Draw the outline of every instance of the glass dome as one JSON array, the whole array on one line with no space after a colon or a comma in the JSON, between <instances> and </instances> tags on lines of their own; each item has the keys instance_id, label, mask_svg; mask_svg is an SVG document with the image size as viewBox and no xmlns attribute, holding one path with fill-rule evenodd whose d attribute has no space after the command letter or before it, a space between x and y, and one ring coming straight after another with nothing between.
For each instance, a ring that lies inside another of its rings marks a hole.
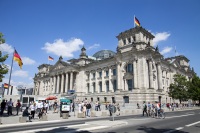
<instances>
[{"instance_id":1,"label":"glass dome","mask_svg":"<svg viewBox=\"0 0 200 133\"><path fill-rule=\"evenodd\" d=\"M114 56L116 53L110 50L102 50L97 52L92 56L100 59L105 58L109 58L109 54L110 56Z\"/></svg>"}]
</instances>

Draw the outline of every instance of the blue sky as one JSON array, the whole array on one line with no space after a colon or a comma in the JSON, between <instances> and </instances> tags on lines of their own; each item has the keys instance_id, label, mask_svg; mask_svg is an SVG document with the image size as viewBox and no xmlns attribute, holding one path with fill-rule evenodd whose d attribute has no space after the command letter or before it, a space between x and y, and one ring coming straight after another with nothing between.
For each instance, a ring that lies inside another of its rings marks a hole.
<instances>
[{"instance_id":1,"label":"blue sky","mask_svg":"<svg viewBox=\"0 0 200 133\"><path fill-rule=\"evenodd\" d=\"M9 54L10 56L4 63L11 66L13 48L15 47L18 53L22 58L24 64L21 70L15 61L13 66L12 85L23 85L32 86L32 79L38 70L37 67L44 63L48 63L48 56L54 57L54 61L49 61L50 64L55 64L61 54L66 61L72 58L78 58L80 54L80 50L83 44L85 46L87 55L91 56L100 50L108 49L116 52L118 41L116 37L119 33L134 27L134 14L140 22L142 27L152 32L156 37L154 40L155 47L158 45L160 52L166 57L170 57L175 56L175 45L178 55L185 55L190 60L189 65L192 66L199 77L200 72L199 68L200 64L199 52L200 48L199 42L200 20L200 1L198 0L189 1L181 0L171 0L165 1L155 0L151 1L147 0L136 1L132 0L90 0L75 0L71 1L67 0L17 0L0 0L1 9L0 30L4 35L3 39L6 39L6 44L1 45L0 48L3 54ZM3 80L4 82L8 82L9 74L7 74Z\"/></svg>"}]
</instances>

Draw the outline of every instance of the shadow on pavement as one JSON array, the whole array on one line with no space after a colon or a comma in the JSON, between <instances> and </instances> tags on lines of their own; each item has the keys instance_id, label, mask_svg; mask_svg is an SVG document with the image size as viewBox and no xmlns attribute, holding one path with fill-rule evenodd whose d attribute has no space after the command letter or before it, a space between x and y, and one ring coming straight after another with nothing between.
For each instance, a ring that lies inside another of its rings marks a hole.
<instances>
[{"instance_id":1,"label":"shadow on pavement","mask_svg":"<svg viewBox=\"0 0 200 133\"><path fill-rule=\"evenodd\" d=\"M163 133L171 130L175 130L173 129L165 129L167 128L162 129L158 129L151 127L142 126L136 130L144 131L142 132L147 133ZM188 132L178 130L177 130L172 133L190 133Z\"/></svg>"}]
</instances>

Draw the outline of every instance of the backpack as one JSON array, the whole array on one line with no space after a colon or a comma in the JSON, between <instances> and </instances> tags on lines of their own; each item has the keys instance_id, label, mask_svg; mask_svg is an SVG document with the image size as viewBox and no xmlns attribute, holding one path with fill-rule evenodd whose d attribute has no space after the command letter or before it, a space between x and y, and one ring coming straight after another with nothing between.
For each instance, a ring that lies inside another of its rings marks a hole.
<instances>
[{"instance_id":1,"label":"backpack","mask_svg":"<svg viewBox=\"0 0 200 133\"><path fill-rule=\"evenodd\" d=\"M147 109L147 105L145 104L144 110L146 111Z\"/></svg>"}]
</instances>

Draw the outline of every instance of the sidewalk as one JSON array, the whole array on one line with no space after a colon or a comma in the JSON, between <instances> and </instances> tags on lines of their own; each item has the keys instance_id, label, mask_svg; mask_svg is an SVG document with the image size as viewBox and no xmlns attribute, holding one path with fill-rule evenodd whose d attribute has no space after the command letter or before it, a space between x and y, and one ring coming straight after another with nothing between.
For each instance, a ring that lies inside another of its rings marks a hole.
<instances>
[{"instance_id":1,"label":"sidewalk","mask_svg":"<svg viewBox=\"0 0 200 133\"><path fill-rule=\"evenodd\" d=\"M53 113L53 111L48 111L47 117L48 121L69 121L78 120L89 119L93 119L99 117L103 118L104 117L109 117L109 112L108 110L96 111L93 110L91 111L96 113L96 117L77 118L78 110L75 110L76 114L74 117L74 112L70 112L70 117L67 119L62 119L62 117L60 117L60 112L56 113ZM23 123L19 123L19 117L23 116L22 115L22 111L21 113L20 111L18 116L13 115L11 116L7 116L7 114L4 114L4 117L0 117L2 125L0 125L1 126L11 124L25 124ZM140 109L134 109L134 111L129 109L124 109L120 111L120 115L122 116L129 115L133 115L142 114L142 110ZM39 119L36 113L35 118L36 119L31 121L33 122L26 122L29 123L39 123L37 122L42 123L46 121L39 121ZM102 112L107 112L107 116L102 116ZM196 108L191 108L187 110L194 109L200 109L199 107L194 107ZM165 112L169 112L169 109L164 108ZM180 109L175 109L175 111L183 111ZM15 114L15 113L16 112L12 113ZM186 110L185 108L184 110ZM27 119L28 121L28 118Z\"/></svg>"}]
</instances>

